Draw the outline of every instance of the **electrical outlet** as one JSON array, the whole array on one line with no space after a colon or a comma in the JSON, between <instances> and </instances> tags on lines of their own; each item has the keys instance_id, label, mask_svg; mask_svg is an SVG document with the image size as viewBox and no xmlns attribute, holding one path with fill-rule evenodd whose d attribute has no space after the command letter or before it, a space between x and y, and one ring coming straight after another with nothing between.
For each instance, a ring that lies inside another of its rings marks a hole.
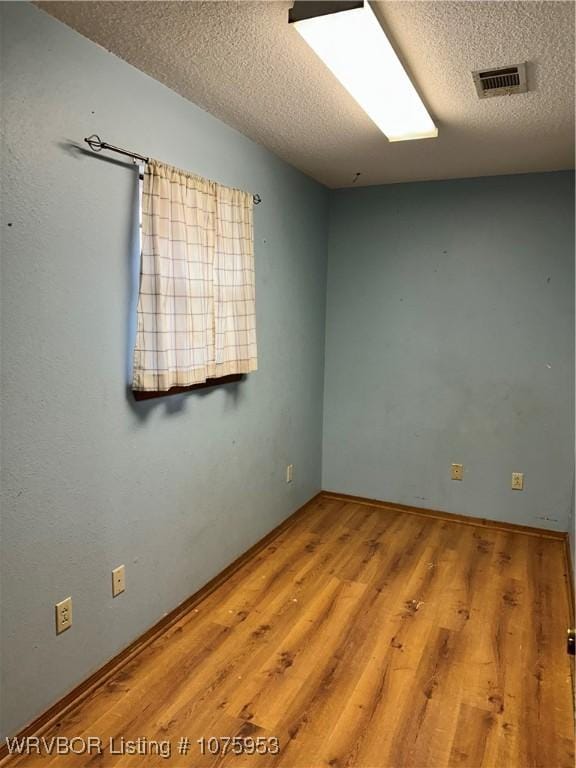
<instances>
[{"instance_id":1,"label":"electrical outlet","mask_svg":"<svg viewBox=\"0 0 576 768\"><path fill-rule=\"evenodd\" d=\"M55 608L56 626L56 633L60 634L70 628L72 624L72 598L69 597L56 604Z\"/></svg>"},{"instance_id":2,"label":"electrical outlet","mask_svg":"<svg viewBox=\"0 0 576 768\"><path fill-rule=\"evenodd\" d=\"M515 490L523 490L524 474L520 472L513 472L512 475L511 488Z\"/></svg>"},{"instance_id":3,"label":"electrical outlet","mask_svg":"<svg viewBox=\"0 0 576 768\"><path fill-rule=\"evenodd\" d=\"M294 465L293 464L289 464L286 468L286 483L291 483L293 480L294 469Z\"/></svg>"},{"instance_id":4,"label":"electrical outlet","mask_svg":"<svg viewBox=\"0 0 576 768\"><path fill-rule=\"evenodd\" d=\"M453 463L451 466L451 479L456 480L463 481L463 464Z\"/></svg>"},{"instance_id":5,"label":"electrical outlet","mask_svg":"<svg viewBox=\"0 0 576 768\"><path fill-rule=\"evenodd\" d=\"M120 565L112 571L112 591L113 597L117 597L117 596L125 591L125 565Z\"/></svg>"}]
</instances>

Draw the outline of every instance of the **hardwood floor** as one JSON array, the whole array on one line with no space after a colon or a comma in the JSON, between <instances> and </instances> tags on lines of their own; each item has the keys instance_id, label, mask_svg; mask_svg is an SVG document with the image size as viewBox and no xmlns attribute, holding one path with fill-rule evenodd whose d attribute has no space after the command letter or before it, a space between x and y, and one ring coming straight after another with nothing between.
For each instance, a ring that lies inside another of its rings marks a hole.
<instances>
[{"instance_id":1,"label":"hardwood floor","mask_svg":"<svg viewBox=\"0 0 576 768\"><path fill-rule=\"evenodd\" d=\"M102 754L11 757L8 766L23 766L252 766L256 768L345 768L447 768L451 766L519 768L560 768L573 766L573 718L570 667L564 644L570 616L562 541L517 532L492 529L323 497L200 604L43 735L102 738ZM213 736L251 738L279 738L280 753L263 755L202 754L197 739ZM171 741L172 757L166 761L155 754L110 754L110 737L119 751L122 739ZM190 738L188 755L177 754L179 738Z\"/></svg>"}]
</instances>

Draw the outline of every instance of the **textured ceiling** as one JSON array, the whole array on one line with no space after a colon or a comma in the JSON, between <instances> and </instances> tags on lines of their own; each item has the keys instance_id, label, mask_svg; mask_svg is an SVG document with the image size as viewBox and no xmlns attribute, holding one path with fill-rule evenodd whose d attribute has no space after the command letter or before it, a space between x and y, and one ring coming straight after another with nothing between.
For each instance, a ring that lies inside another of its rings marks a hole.
<instances>
[{"instance_id":1,"label":"textured ceiling","mask_svg":"<svg viewBox=\"0 0 576 768\"><path fill-rule=\"evenodd\" d=\"M574 167L574 2L413 1L374 2L374 7L403 60L439 128L439 138L390 144L286 21L291 2L38 2L41 8L234 127L329 187L350 186L357 171L361 173L357 185L564 169ZM527 60L530 93L478 100L470 71L516 63Z\"/></svg>"}]
</instances>

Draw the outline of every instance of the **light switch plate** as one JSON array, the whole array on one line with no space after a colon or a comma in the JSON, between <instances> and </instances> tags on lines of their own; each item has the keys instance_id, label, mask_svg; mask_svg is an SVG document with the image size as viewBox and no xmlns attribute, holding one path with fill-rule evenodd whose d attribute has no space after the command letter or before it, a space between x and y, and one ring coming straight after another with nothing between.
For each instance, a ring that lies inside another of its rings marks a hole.
<instances>
[{"instance_id":1,"label":"light switch plate","mask_svg":"<svg viewBox=\"0 0 576 768\"><path fill-rule=\"evenodd\" d=\"M289 464L286 468L286 483L291 483L293 480L294 469L294 465L293 464Z\"/></svg>"}]
</instances>

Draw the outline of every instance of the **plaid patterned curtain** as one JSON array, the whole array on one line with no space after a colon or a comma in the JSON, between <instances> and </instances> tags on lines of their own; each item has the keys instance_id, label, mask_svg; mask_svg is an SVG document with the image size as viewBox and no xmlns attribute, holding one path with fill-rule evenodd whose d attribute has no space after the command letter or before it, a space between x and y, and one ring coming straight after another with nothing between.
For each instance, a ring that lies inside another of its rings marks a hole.
<instances>
[{"instance_id":1,"label":"plaid patterned curtain","mask_svg":"<svg viewBox=\"0 0 576 768\"><path fill-rule=\"evenodd\" d=\"M149 161L144 176L142 214L142 259L133 372L133 389L143 391L165 391L175 386L187 386L223 376L254 371L257 367L255 320L255 283L253 246L252 195L220 185L155 161Z\"/></svg>"}]
</instances>

